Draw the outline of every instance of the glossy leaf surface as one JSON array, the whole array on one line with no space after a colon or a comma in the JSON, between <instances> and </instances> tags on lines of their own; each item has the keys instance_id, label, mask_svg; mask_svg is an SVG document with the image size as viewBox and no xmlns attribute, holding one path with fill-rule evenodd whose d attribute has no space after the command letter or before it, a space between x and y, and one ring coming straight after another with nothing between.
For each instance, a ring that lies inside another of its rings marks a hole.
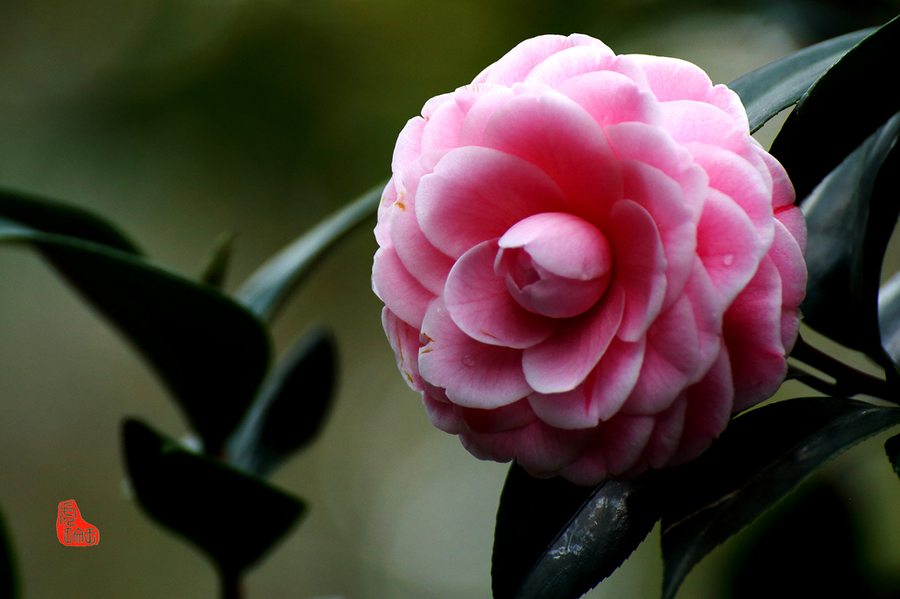
<instances>
[{"instance_id":1,"label":"glossy leaf surface","mask_svg":"<svg viewBox=\"0 0 900 599\"><path fill-rule=\"evenodd\" d=\"M203 282L217 290L221 290L224 288L228 271L231 261L234 244L234 235L226 232L220 235L216 240L213 246L203 260L199 278Z\"/></svg>"},{"instance_id":2,"label":"glossy leaf surface","mask_svg":"<svg viewBox=\"0 0 900 599\"><path fill-rule=\"evenodd\" d=\"M310 442L320 429L329 411L337 376L336 355L333 338L327 330L318 327L305 334L277 364L267 378L259 394L238 429L228 443L228 462L236 467L260 476L267 476L288 457Z\"/></svg>"},{"instance_id":3,"label":"glossy leaf surface","mask_svg":"<svg viewBox=\"0 0 900 599\"><path fill-rule=\"evenodd\" d=\"M848 34L822 42L789 55L748 73L727 85L740 96L747 112L751 132L758 129L777 113L797 102L815 82L823 74L849 50L874 31L870 29Z\"/></svg>"},{"instance_id":4,"label":"glossy leaf surface","mask_svg":"<svg viewBox=\"0 0 900 599\"><path fill-rule=\"evenodd\" d=\"M137 499L151 517L199 547L225 572L239 572L253 564L303 516L306 508L301 501L270 486L260 479L251 477L211 459L187 451L177 443L134 419L124 422L122 432L127 470Z\"/></svg>"},{"instance_id":5,"label":"glossy leaf surface","mask_svg":"<svg viewBox=\"0 0 900 599\"><path fill-rule=\"evenodd\" d=\"M772 153L786 169L794 185L798 199L802 200L816 187L823 178L892 116L900 110L900 95L894 92L888 73L893 65L900 64L900 21L896 18L870 35L849 51L801 98L793 112L789 115L771 148Z\"/></svg>"},{"instance_id":6,"label":"glossy leaf surface","mask_svg":"<svg viewBox=\"0 0 900 599\"><path fill-rule=\"evenodd\" d=\"M828 460L847 448L878 432L900 423L900 408L883 407L848 399L815 397L789 400L758 408L736 418L710 449L697 460L682 467L668 471L666 498L662 511L664 568L663 599L672 599L688 572L711 550L754 520Z\"/></svg>"},{"instance_id":7,"label":"glossy leaf surface","mask_svg":"<svg viewBox=\"0 0 900 599\"><path fill-rule=\"evenodd\" d=\"M562 599L579 597L612 573L636 548L659 519L659 513L654 505L653 478L646 477L633 481L606 481L595 487L580 487L559 478L535 479L517 465L513 465L506 480L498 511L492 565L492 584L495 599Z\"/></svg>"},{"instance_id":8,"label":"glossy leaf surface","mask_svg":"<svg viewBox=\"0 0 900 599\"><path fill-rule=\"evenodd\" d=\"M374 188L344 208L328 217L277 254L258 269L236 294L238 301L263 320L271 320L289 295L310 271L338 241L375 213L384 188L384 183Z\"/></svg>"},{"instance_id":9,"label":"glossy leaf surface","mask_svg":"<svg viewBox=\"0 0 900 599\"><path fill-rule=\"evenodd\" d=\"M205 285L186 278L138 256L70 237L48 234L17 223L0 219L0 242L28 243L38 248L50 262L87 300L128 337L153 366L178 400L192 426L202 438L208 453L217 453L248 407L268 367L269 349L267 332L259 321L238 304Z\"/></svg>"},{"instance_id":10,"label":"glossy leaf surface","mask_svg":"<svg viewBox=\"0 0 900 599\"><path fill-rule=\"evenodd\" d=\"M881 361L880 325L878 319L878 300L882 261L900 209L896 196L900 183L900 155L896 147L900 123L900 114L890 120L838 166L811 194L801 208L806 216L809 239L806 260L809 276L806 298L801 306L805 322L820 332L851 348L865 352L875 359ZM896 326L896 321L883 323L886 327Z\"/></svg>"}]
</instances>

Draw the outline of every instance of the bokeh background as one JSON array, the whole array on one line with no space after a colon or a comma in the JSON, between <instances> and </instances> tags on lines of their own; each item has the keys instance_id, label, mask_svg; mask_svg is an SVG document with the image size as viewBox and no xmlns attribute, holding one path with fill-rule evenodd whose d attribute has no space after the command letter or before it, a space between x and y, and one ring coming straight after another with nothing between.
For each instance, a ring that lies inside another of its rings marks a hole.
<instances>
[{"instance_id":1,"label":"bokeh background","mask_svg":"<svg viewBox=\"0 0 900 599\"><path fill-rule=\"evenodd\" d=\"M465 84L515 44L536 34L582 32L601 38L616 51L674 55L697 63L721 83L810 43L887 20L900 10L900 1L813 2L458 0L0 0L0 184L98 210L134 237L154 259L192 275L219 234L232 231L238 237L229 286L232 290L261 262L326 215L388 176L394 137L429 97ZM375 244L367 226L338 248L293 300L274 328L276 347L283 350L312 322L334 327L342 369L335 408L319 442L275 473L274 484L309 501L312 512L247 578L247 598L488 599L493 516L507 467L472 459L453 438L431 428L418 399L402 381L380 327L380 304L370 291L369 275ZM28 248L3 245L0 249L0 506L14 544L25 598L216 597L213 569L189 545L150 522L127 496L118 433L123 417L134 416L175 437L186 433L185 423L159 383L127 345ZM748 580L735 565L770 528L790 531L778 514L800 527L794 508L812 520L807 532L762 553L763 569L796 568L816 548L835 543L879 597L900 589L900 486L881 451L884 434L841 456L760 523L726 544L691 573L680 597L723 597L769 579L755 572ZM662 577L657 528L627 563L591 597L657 597ZM86 520L100 528L100 546L83 549L64 548L55 537L56 505L75 498ZM235 544L255 517L234 511ZM789 383L782 396L812 394Z\"/></svg>"}]
</instances>

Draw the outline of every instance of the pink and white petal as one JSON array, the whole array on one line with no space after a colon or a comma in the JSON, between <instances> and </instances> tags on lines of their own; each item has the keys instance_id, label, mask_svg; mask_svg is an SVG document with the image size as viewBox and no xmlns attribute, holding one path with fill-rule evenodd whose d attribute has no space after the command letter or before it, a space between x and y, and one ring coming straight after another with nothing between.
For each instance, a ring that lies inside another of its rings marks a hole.
<instances>
[{"instance_id":1,"label":"pink and white petal","mask_svg":"<svg viewBox=\"0 0 900 599\"><path fill-rule=\"evenodd\" d=\"M416 195L416 212L420 226L427 239L440 250L454 259L479 243L500 237L507 229L520 220L537 213L566 211L567 201L559 187L540 169L518 157L489 148L465 147L450 151L435 165L434 172L421 178Z\"/></svg>"},{"instance_id":2,"label":"pink and white petal","mask_svg":"<svg viewBox=\"0 0 900 599\"><path fill-rule=\"evenodd\" d=\"M392 172L397 173L401 171L421 155L421 141L423 132L427 121L421 117L414 117L408 121L400 133L394 148L391 165Z\"/></svg>"},{"instance_id":3,"label":"pink and white petal","mask_svg":"<svg viewBox=\"0 0 900 599\"><path fill-rule=\"evenodd\" d=\"M524 81L530 72L540 63L547 58L567 48L584 45L596 48L598 52L610 55L615 55L605 44L589 36L578 34L574 34L567 37L556 35L543 35L525 40L511 50L499 60L488 67L477 76L472 83L494 83L509 86L516 82Z\"/></svg>"},{"instance_id":4,"label":"pink and white petal","mask_svg":"<svg viewBox=\"0 0 900 599\"><path fill-rule=\"evenodd\" d=\"M442 293L448 275L453 265L453 259L441 252L428 241L419 227L413 206L406 202L394 210L391 216L390 227L393 247L407 271L426 289L433 294L438 295Z\"/></svg>"},{"instance_id":5,"label":"pink and white petal","mask_svg":"<svg viewBox=\"0 0 900 599\"><path fill-rule=\"evenodd\" d=\"M674 455L679 445L685 423L685 419L687 408L687 392L682 392L668 409L656 416L654 427L643 454L640 459L651 468L658 469L667 465Z\"/></svg>"},{"instance_id":6,"label":"pink and white petal","mask_svg":"<svg viewBox=\"0 0 900 599\"><path fill-rule=\"evenodd\" d=\"M459 434L469 430L462 415L463 408L449 402L444 394L443 389L431 386L426 383L425 388L422 392L423 403L428 417L433 426L450 434Z\"/></svg>"},{"instance_id":7,"label":"pink and white petal","mask_svg":"<svg viewBox=\"0 0 900 599\"><path fill-rule=\"evenodd\" d=\"M643 341L635 343L627 343L614 338L603 357L585 381L570 391L552 394L533 393L527 397L535 414L544 422L554 427L564 429L581 429L595 427L603 420L607 420L614 415L633 389L640 371L644 345Z\"/></svg>"},{"instance_id":8,"label":"pink and white petal","mask_svg":"<svg viewBox=\"0 0 900 599\"><path fill-rule=\"evenodd\" d=\"M726 428L732 413L734 391L727 349L723 346L713 366L700 381L687 389L687 411L683 430L678 448L671 460L669 465L677 465L693 460L703 453Z\"/></svg>"},{"instance_id":9,"label":"pink and white petal","mask_svg":"<svg viewBox=\"0 0 900 599\"><path fill-rule=\"evenodd\" d=\"M656 224L647 210L632 200L622 200L614 205L610 215L610 224L605 231L613 256L613 282L610 288L620 288L625 294L624 313L616 336L625 341L636 341L642 336L661 310L666 294L666 272L667 264L664 250Z\"/></svg>"},{"instance_id":10,"label":"pink and white petal","mask_svg":"<svg viewBox=\"0 0 900 599\"><path fill-rule=\"evenodd\" d=\"M762 160L772 177L773 185L772 204L775 209L792 205L795 200L795 192L792 184L785 170L778 160L766 151L760 146L754 144L754 150Z\"/></svg>"},{"instance_id":11,"label":"pink and white petal","mask_svg":"<svg viewBox=\"0 0 900 599\"><path fill-rule=\"evenodd\" d=\"M427 343L419 350L419 370L423 379L434 386L443 387L449 400L460 406L491 409L511 403L527 396L531 391L522 371L520 350L494 346L481 343L469 337L454 324L441 299L437 299L431 304L423 322L422 333Z\"/></svg>"},{"instance_id":12,"label":"pink and white petal","mask_svg":"<svg viewBox=\"0 0 900 599\"><path fill-rule=\"evenodd\" d=\"M647 210L656 226L663 248L666 265L665 269L666 289L662 307L669 307L681 292L693 266L697 240L697 222L699 218L700 205L695 210L688 205L683 188L662 171L643 162L630 160L622 162L622 167L625 184L625 197L635 202Z\"/></svg>"},{"instance_id":13,"label":"pink and white petal","mask_svg":"<svg viewBox=\"0 0 900 599\"><path fill-rule=\"evenodd\" d=\"M688 100L676 100L661 102L664 126L676 141L682 144L697 142L723 148L742 155L747 152L750 141L748 129L737 122L730 115L713 105L698 101Z\"/></svg>"},{"instance_id":14,"label":"pink and white petal","mask_svg":"<svg viewBox=\"0 0 900 599\"><path fill-rule=\"evenodd\" d=\"M676 58L642 55L626 55L640 65L654 94L662 101L685 100L694 100L711 104L727 113L745 129L749 131L749 125L745 110L738 96L724 85L713 86L707 74L701 69L692 63Z\"/></svg>"},{"instance_id":15,"label":"pink and white petal","mask_svg":"<svg viewBox=\"0 0 900 599\"><path fill-rule=\"evenodd\" d=\"M484 131L484 145L519 157L538 167L555 181L568 200L566 212L571 212L595 224L601 223L612 203L622 198L622 182L618 162L603 132L583 108L563 95L551 91L538 97L522 95L514 97L496 111Z\"/></svg>"},{"instance_id":16,"label":"pink and white petal","mask_svg":"<svg viewBox=\"0 0 900 599\"><path fill-rule=\"evenodd\" d=\"M374 259L372 279L373 290L389 309L401 319L417 329L421 328L423 319L427 309L436 296L423 287L406 269L401 262L394 249L377 249Z\"/></svg>"},{"instance_id":17,"label":"pink and white petal","mask_svg":"<svg viewBox=\"0 0 900 599\"><path fill-rule=\"evenodd\" d=\"M508 291L505 278L495 273L494 262L498 249L496 239L481 243L468 251L455 263L448 276L443 298L448 312L454 323L469 337L486 344L522 349L542 342L552 334L557 325L552 319L527 311L516 302Z\"/></svg>"},{"instance_id":18,"label":"pink and white petal","mask_svg":"<svg viewBox=\"0 0 900 599\"><path fill-rule=\"evenodd\" d=\"M723 321L723 332L731 363L735 392L734 411L742 411L773 395L783 381L787 368L784 346L781 337L782 292L780 274L768 255L761 262L757 273L747 286L738 296L725 314Z\"/></svg>"},{"instance_id":19,"label":"pink and white petal","mask_svg":"<svg viewBox=\"0 0 900 599\"><path fill-rule=\"evenodd\" d=\"M659 102L651 92L642 89L631 79L625 75L610 71L598 71L583 74L567 80L558 85L557 89L585 109L595 121L602 127L623 122L641 122L653 125L662 125L663 115Z\"/></svg>"},{"instance_id":20,"label":"pink and white petal","mask_svg":"<svg viewBox=\"0 0 900 599\"><path fill-rule=\"evenodd\" d=\"M382 324L390 344L395 354L397 365L408 385L416 391L422 391L425 387L418 370L419 331L401 320L386 307L382 311Z\"/></svg>"},{"instance_id":21,"label":"pink and white petal","mask_svg":"<svg viewBox=\"0 0 900 599\"><path fill-rule=\"evenodd\" d=\"M572 390L586 379L603 355L619 327L624 310L624 292L619 288L611 288L596 306L584 314L560 322L555 332L543 342L523 350L522 365L526 379L533 390L542 393L558 393Z\"/></svg>"},{"instance_id":22,"label":"pink and white petal","mask_svg":"<svg viewBox=\"0 0 900 599\"><path fill-rule=\"evenodd\" d=\"M801 210L797 207L792 205L778 208L775 209L775 219L781 223L795 239L800 249L801 254L805 255L807 245L808 235L805 219Z\"/></svg>"},{"instance_id":23,"label":"pink and white petal","mask_svg":"<svg viewBox=\"0 0 900 599\"><path fill-rule=\"evenodd\" d=\"M437 107L427 120L421 135L421 153L436 151L447 150L457 147L459 143L459 134L465 115L456 102L452 101L447 101Z\"/></svg>"},{"instance_id":24,"label":"pink and white petal","mask_svg":"<svg viewBox=\"0 0 900 599\"><path fill-rule=\"evenodd\" d=\"M509 87L494 87L479 97L468 111L460 129L459 140L459 146L482 146L486 127L494 113L515 95Z\"/></svg>"},{"instance_id":25,"label":"pink and white petal","mask_svg":"<svg viewBox=\"0 0 900 599\"><path fill-rule=\"evenodd\" d=\"M772 197L772 184L768 176L768 170L761 170L741 156L729 150L706 144L688 144L688 148L692 153L695 159L706 171L709 176L709 187L720 191L734 201L749 217L755 227L760 240L760 251L765 253L771 243L773 233L772 226L773 209L771 201Z\"/></svg>"},{"instance_id":26,"label":"pink and white petal","mask_svg":"<svg viewBox=\"0 0 900 599\"><path fill-rule=\"evenodd\" d=\"M762 254L756 230L746 213L734 202L720 191L713 189L709 193L697 231L697 253L713 283L718 301L719 311L723 312L754 275Z\"/></svg>"},{"instance_id":27,"label":"pink and white petal","mask_svg":"<svg viewBox=\"0 0 900 599\"><path fill-rule=\"evenodd\" d=\"M699 336L692 303L687 296L682 296L670 309L660 314L647 332L647 342L641 372L634 388L619 412L638 415L655 415L669 408L679 393L697 378L700 361Z\"/></svg>"},{"instance_id":28,"label":"pink and white petal","mask_svg":"<svg viewBox=\"0 0 900 599\"><path fill-rule=\"evenodd\" d=\"M460 413L466 423L467 431L486 434L492 434L519 429L537 421L537 418L526 399L521 399L519 401L492 409L466 408L460 408Z\"/></svg>"},{"instance_id":29,"label":"pink and white petal","mask_svg":"<svg viewBox=\"0 0 900 599\"><path fill-rule=\"evenodd\" d=\"M776 219L773 243L769 250L768 255L778 270L782 283L782 306L794 308L800 305L805 296L808 273L800 244L780 219ZM799 209L795 208L796 214L800 213Z\"/></svg>"}]
</instances>

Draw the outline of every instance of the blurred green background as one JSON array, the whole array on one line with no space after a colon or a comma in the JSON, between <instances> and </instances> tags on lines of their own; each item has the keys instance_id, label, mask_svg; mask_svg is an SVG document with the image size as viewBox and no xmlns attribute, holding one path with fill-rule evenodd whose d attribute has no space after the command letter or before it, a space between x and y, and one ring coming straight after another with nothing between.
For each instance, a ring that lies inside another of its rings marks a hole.
<instances>
[{"instance_id":1,"label":"blurred green background","mask_svg":"<svg viewBox=\"0 0 900 599\"><path fill-rule=\"evenodd\" d=\"M126 229L154 258L184 273L194 273L207 250L224 230L238 234L231 290L271 254L338 207L387 177L395 136L428 98L465 84L522 39L542 33L587 32L618 51L674 55L700 64L716 82L725 82L814 41L885 21L900 10L899 2L721 2L489 0L97 0L0 0L0 183L94 209ZM247 579L247 598L488 598L493 517L507 466L476 461L451 437L432 429L416 396L403 383L380 327L380 306L368 283L375 241L367 230L347 240L294 299L274 329L277 347L282 350L312 322L325 322L336 329L342 372L336 407L319 443L274 474L274 484L311 502L311 514ZM186 433L184 422L162 388L121 338L107 327L30 250L6 245L0 250L0 505L14 542L25 598L92 597L214 597L217 592L213 570L189 546L149 522L128 497L120 459L119 426L124 416L136 416L174 437ZM855 525L864 573L886 593L900 578L900 487L875 439L835 461L818 479L833 482ZM657 530L630 561L591 597L657 597L661 582ZM681 597L728 597L732 558L766 527L764 522L708 558L689 578ZM100 546L82 549L63 547L55 537L56 505L75 498L86 520L100 528ZM234 513L235 544L242 527L253 527L253 514ZM788 386L783 396L809 394L804 388Z\"/></svg>"}]
</instances>

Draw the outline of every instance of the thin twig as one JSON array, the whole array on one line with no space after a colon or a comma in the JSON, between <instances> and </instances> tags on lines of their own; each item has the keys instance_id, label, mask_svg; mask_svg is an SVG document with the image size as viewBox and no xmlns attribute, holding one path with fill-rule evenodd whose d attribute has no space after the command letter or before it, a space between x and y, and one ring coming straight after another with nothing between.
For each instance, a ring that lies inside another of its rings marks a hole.
<instances>
[{"instance_id":1,"label":"thin twig","mask_svg":"<svg viewBox=\"0 0 900 599\"><path fill-rule=\"evenodd\" d=\"M790 356L834 378L835 384L826 382L812 374L796 368L794 378L816 390L835 396L848 397L859 394L863 394L882 399L895 403L900 403L900 399L897 394L892 392L885 381L856 369L840 361L805 342L799 335Z\"/></svg>"}]
</instances>

